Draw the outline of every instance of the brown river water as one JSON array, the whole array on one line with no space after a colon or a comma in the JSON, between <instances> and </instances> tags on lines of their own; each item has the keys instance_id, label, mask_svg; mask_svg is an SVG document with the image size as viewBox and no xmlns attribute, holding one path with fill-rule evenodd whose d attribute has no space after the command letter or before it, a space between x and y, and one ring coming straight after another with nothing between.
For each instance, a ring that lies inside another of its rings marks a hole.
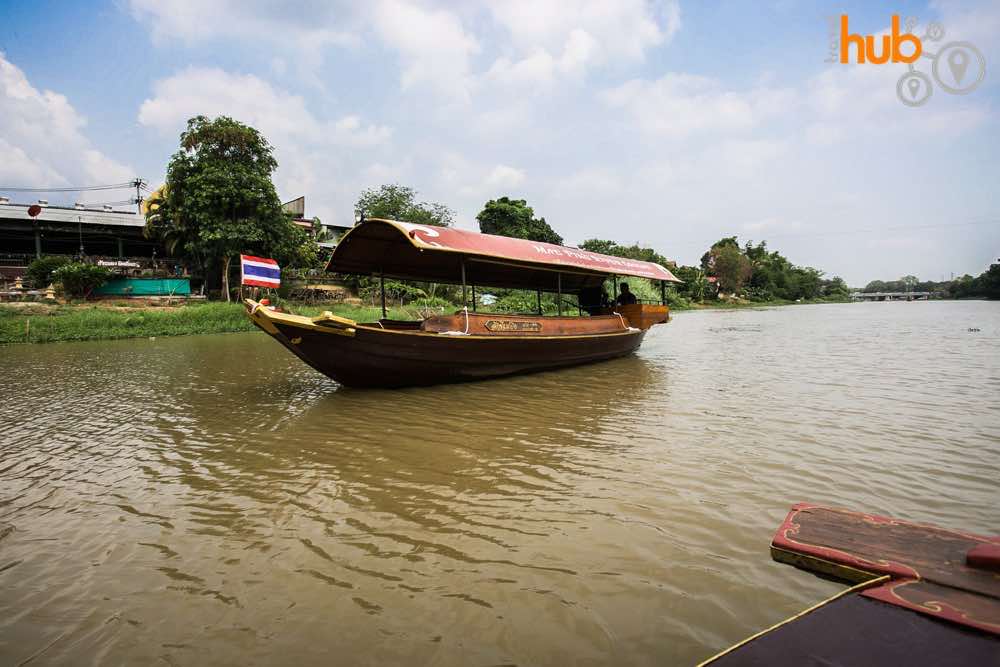
<instances>
[{"instance_id":1,"label":"brown river water","mask_svg":"<svg viewBox=\"0 0 1000 667\"><path fill-rule=\"evenodd\" d=\"M588 367L475 384L392 391L344 389L308 368L262 333L0 347L3 375L0 432L0 664L32 664L689 665L844 588L770 560L768 542L792 502L815 501L985 533L1000 533L1000 302L919 302L830 305L683 313L650 333L637 356Z\"/></svg>"}]
</instances>

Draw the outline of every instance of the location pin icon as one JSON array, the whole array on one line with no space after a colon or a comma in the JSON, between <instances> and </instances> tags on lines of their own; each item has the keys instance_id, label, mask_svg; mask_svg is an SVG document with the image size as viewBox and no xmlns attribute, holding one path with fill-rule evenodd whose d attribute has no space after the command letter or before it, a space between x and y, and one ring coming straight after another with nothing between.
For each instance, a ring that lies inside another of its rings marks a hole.
<instances>
[{"instance_id":1,"label":"location pin icon","mask_svg":"<svg viewBox=\"0 0 1000 667\"><path fill-rule=\"evenodd\" d=\"M969 62L969 55L963 50L957 49L948 55L948 65L954 77L955 82L960 85L965 75Z\"/></svg>"},{"instance_id":2,"label":"location pin icon","mask_svg":"<svg viewBox=\"0 0 1000 667\"><path fill-rule=\"evenodd\" d=\"M920 80L916 78L911 78L907 83L911 96L911 98L916 99L921 85Z\"/></svg>"}]
</instances>

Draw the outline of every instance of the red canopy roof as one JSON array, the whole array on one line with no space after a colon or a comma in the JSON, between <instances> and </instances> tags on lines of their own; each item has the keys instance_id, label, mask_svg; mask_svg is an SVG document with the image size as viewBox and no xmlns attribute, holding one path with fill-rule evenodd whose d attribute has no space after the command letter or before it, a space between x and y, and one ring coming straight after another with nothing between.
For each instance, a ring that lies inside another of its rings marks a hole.
<instances>
[{"instance_id":1,"label":"red canopy roof","mask_svg":"<svg viewBox=\"0 0 1000 667\"><path fill-rule=\"evenodd\" d=\"M461 278L461 260L466 260L469 282L500 287L521 287L544 286L555 280L554 276L538 276L539 271L564 273L563 290L595 283L587 277L599 279L612 274L681 283L667 268L655 263L610 256L558 245L493 235L464 230L377 219L370 219L353 228L338 244L328 266L329 271L348 273L383 273L388 276L443 282L458 282ZM514 275L513 269L523 275Z\"/></svg>"}]
</instances>

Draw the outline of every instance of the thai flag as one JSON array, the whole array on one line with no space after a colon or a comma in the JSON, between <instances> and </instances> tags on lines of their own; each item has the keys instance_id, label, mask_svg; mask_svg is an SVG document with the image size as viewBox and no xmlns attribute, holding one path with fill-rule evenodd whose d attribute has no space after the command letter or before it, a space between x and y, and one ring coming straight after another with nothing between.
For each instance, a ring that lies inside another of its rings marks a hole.
<instances>
[{"instance_id":1,"label":"thai flag","mask_svg":"<svg viewBox=\"0 0 1000 667\"><path fill-rule=\"evenodd\" d=\"M245 285L272 288L280 287L280 267L274 259L264 258L247 255L241 255L241 283Z\"/></svg>"}]
</instances>

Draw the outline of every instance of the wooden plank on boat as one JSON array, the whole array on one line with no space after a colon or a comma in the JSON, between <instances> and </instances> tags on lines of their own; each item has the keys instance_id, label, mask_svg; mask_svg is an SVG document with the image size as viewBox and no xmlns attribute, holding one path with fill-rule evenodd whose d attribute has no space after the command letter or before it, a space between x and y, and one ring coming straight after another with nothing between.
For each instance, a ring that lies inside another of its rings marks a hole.
<instances>
[{"instance_id":1,"label":"wooden plank on boat","mask_svg":"<svg viewBox=\"0 0 1000 667\"><path fill-rule=\"evenodd\" d=\"M955 623L972 627L993 634L1000 635L1000 601L992 597L936 584L930 581L907 579L900 579L865 590L862 595L914 611ZM1000 664L1000 654L998 654L998 664Z\"/></svg>"},{"instance_id":2,"label":"wooden plank on boat","mask_svg":"<svg viewBox=\"0 0 1000 667\"><path fill-rule=\"evenodd\" d=\"M432 316L425 319L420 327L422 331L435 333L452 332L461 332L473 335L493 335L556 336L589 335L613 333L619 333L627 329L627 322L618 316L579 317L567 316L560 317L477 313L459 311L453 314Z\"/></svg>"},{"instance_id":3,"label":"wooden plank on boat","mask_svg":"<svg viewBox=\"0 0 1000 667\"><path fill-rule=\"evenodd\" d=\"M771 550L773 559L845 581L859 581L887 574L895 580L884 586L864 592L866 596L987 632L1000 633L1000 576L988 569L970 566L967 562L968 552L1000 543L1000 539L858 512L803 503L794 506L772 540Z\"/></svg>"}]
</instances>

